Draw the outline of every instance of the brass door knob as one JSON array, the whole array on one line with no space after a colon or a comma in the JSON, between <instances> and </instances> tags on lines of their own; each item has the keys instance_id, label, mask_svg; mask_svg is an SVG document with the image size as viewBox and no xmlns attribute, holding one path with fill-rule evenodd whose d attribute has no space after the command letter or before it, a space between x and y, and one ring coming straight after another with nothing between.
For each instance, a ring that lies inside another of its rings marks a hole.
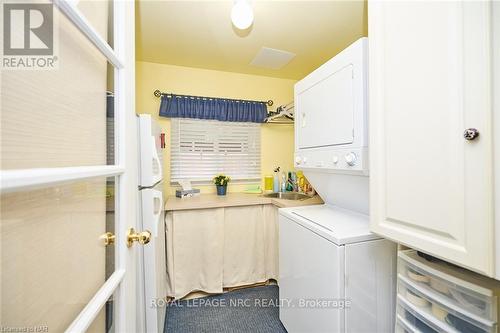
<instances>
[{"instance_id":1,"label":"brass door knob","mask_svg":"<svg viewBox=\"0 0 500 333\"><path fill-rule=\"evenodd\" d=\"M115 243L115 236L114 234L110 232L106 232L106 233L100 236L100 238L105 246L112 245Z\"/></svg>"},{"instance_id":2,"label":"brass door knob","mask_svg":"<svg viewBox=\"0 0 500 333\"><path fill-rule=\"evenodd\" d=\"M129 228L127 234L127 246L130 247L132 246L134 242L138 242L142 245L149 243L151 239L151 232L147 230L137 233L134 228Z\"/></svg>"}]
</instances>

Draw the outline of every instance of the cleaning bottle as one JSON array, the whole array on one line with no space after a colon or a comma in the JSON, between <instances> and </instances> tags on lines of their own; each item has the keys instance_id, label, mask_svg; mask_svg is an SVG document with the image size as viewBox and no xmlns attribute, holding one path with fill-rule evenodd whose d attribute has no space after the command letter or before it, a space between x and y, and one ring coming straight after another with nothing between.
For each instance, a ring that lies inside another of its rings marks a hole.
<instances>
[{"instance_id":1,"label":"cleaning bottle","mask_svg":"<svg viewBox=\"0 0 500 333\"><path fill-rule=\"evenodd\" d=\"M283 172L281 174L281 192L286 192L287 181L286 174L287 173Z\"/></svg>"},{"instance_id":2,"label":"cleaning bottle","mask_svg":"<svg viewBox=\"0 0 500 333\"><path fill-rule=\"evenodd\" d=\"M292 192L293 191L293 187L292 172L288 172L288 176L286 188L286 191Z\"/></svg>"},{"instance_id":3,"label":"cleaning bottle","mask_svg":"<svg viewBox=\"0 0 500 333\"><path fill-rule=\"evenodd\" d=\"M298 189L299 192L306 192L305 185L305 179L302 171L298 170L300 171L297 171L297 175Z\"/></svg>"},{"instance_id":4,"label":"cleaning bottle","mask_svg":"<svg viewBox=\"0 0 500 333\"><path fill-rule=\"evenodd\" d=\"M294 172L292 172L292 178L291 176L292 182L292 189L293 187L292 191L294 192L298 192L298 178L296 173Z\"/></svg>"},{"instance_id":5,"label":"cleaning bottle","mask_svg":"<svg viewBox=\"0 0 500 333\"><path fill-rule=\"evenodd\" d=\"M273 192L273 176L267 175L264 178L264 188L265 192Z\"/></svg>"},{"instance_id":6,"label":"cleaning bottle","mask_svg":"<svg viewBox=\"0 0 500 333\"><path fill-rule=\"evenodd\" d=\"M280 187L279 176L280 167L278 165L278 167L274 169L273 189L273 192L278 192L280 191Z\"/></svg>"}]
</instances>

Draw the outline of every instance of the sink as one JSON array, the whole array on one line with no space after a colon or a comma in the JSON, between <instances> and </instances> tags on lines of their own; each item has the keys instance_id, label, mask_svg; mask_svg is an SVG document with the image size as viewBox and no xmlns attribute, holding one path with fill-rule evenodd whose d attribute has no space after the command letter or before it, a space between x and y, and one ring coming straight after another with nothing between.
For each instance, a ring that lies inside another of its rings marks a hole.
<instances>
[{"instance_id":1,"label":"sink","mask_svg":"<svg viewBox=\"0 0 500 333\"><path fill-rule=\"evenodd\" d=\"M303 200L311 198L311 197L305 194L293 192L279 192L277 193L272 193L264 194L263 197L273 198L289 200Z\"/></svg>"}]
</instances>

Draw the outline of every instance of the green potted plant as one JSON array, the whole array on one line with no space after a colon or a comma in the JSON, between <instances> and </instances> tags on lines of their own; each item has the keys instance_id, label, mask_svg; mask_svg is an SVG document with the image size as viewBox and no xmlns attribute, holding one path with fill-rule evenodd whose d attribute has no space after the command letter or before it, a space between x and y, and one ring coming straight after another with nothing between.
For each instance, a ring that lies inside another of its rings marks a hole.
<instances>
[{"instance_id":1,"label":"green potted plant","mask_svg":"<svg viewBox=\"0 0 500 333\"><path fill-rule=\"evenodd\" d=\"M219 174L213 178L214 184L216 185L217 189L217 195L222 195L220 196L226 195L227 189L227 184L229 183L230 179L231 178L222 174Z\"/></svg>"}]
</instances>

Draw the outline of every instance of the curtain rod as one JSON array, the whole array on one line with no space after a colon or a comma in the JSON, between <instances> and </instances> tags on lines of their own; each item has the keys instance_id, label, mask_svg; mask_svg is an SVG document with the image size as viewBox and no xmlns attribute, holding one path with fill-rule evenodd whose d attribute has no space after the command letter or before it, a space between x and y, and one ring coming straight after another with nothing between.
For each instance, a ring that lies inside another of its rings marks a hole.
<instances>
[{"instance_id":1,"label":"curtain rod","mask_svg":"<svg viewBox=\"0 0 500 333\"><path fill-rule=\"evenodd\" d=\"M213 97L195 96L185 95L181 95L177 94L175 95L186 97L195 97L211 99L217 99L234 100L238 100L236 99L225 98ZM159 90L155 90L154 92L154 96L158 98L159 98L163 95L173 95L170 93L166 93L162 92ZM249 102L255 102L264 103L268 105L268 106L272 106L274 104L273 100L263 101L250 101L249 99Z\"/></svg>"}]
</instances>

